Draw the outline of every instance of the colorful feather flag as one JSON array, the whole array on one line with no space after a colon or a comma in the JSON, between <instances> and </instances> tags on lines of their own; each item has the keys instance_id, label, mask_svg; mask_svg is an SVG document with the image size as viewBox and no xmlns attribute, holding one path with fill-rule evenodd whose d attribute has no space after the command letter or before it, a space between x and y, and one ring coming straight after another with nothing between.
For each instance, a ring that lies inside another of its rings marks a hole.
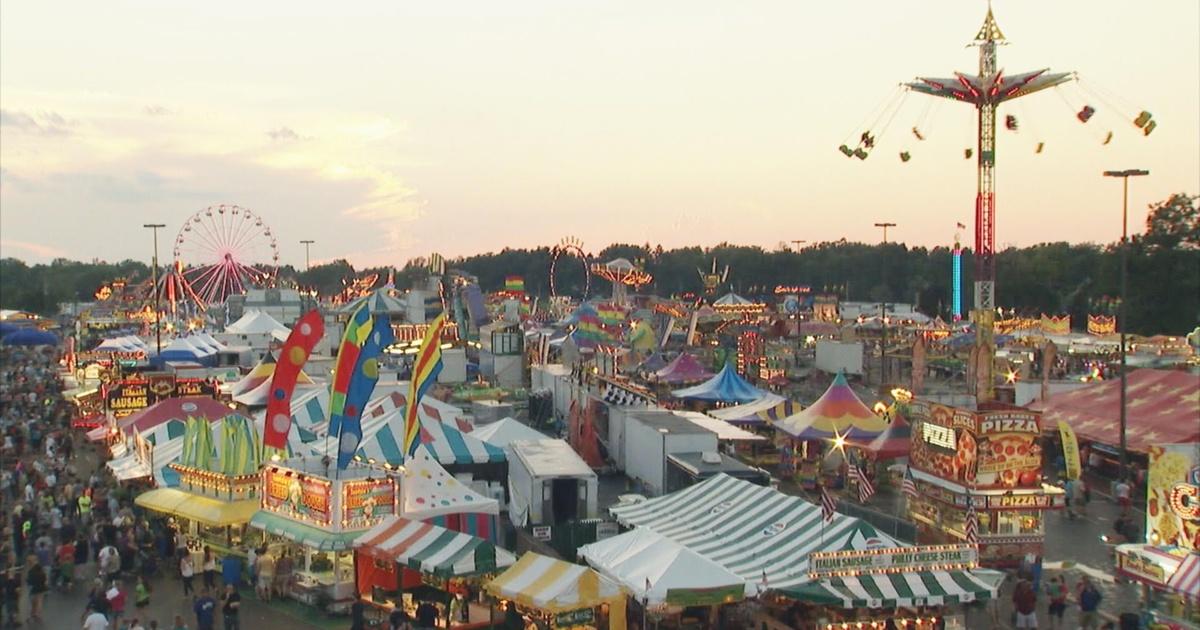
<instances>
[{"instance_id":1,"label":"colorful feather flag","mask_svg":"<svg viewBox=\"0 0 1200 630\"><path fill-rule=\"evenodd\" d=\"M406 411L403 452L409 457L413 457L420 442L420 423L418 415L418 407L422 398L435 383L442 368L441 334L445 324L444 314L438 316L428 327L414 362Z\"/></svg>"},{"instance_id":2,"label":"colorful feather flag","mask_svg":"<svg viewBox=\"0 0 1200 630\"><path fill-rule=\"evenodd\" d=\"M523 276L510 275L505 278L505 290L509 292L518 292L523 293L525 289Z\"/></svg>"},{"instance_id":3,"label":"colorful feather flag","mask_svg":"<svg viewBox=\"0 0 1200 630\"><path fill-rule=\"evenodd\" d=\"M285 448L291 425L291 401L296 383L303 367L315 346L324 335L324 322L319 310L313 309L297 321L280 351L280 359L276 364L272 374L262 440L263 445L277 449Z\"/></svg>"},{"instance_id":4,"label":"colorful feather flag","mask_svg":"<svg viewBox=\"0 0 1200 630\"><path fill-rule=\"evenodd\" d=\"M362 439L361 415L379 378L378 358L382 351L394 342L394 335L389 318L385 313L374 317L370 334L360 349L357 362L347 388L343 411L339 424L338 445L338 469L345 469L355 454Z\"/></svg>"},{"instance_id":5,"label":"colorful feather flag","mask_svg":"<svg viewBox=\"0 0 1200 630\"><path fill-rule=\"evenodd\" d=\"M329 435L340 435L340 423L344 412L347 392L361 349L372 329L372 317L365 299L349 320L339 348L330 391L330 418Z\"/></svg>"}]
</instances>

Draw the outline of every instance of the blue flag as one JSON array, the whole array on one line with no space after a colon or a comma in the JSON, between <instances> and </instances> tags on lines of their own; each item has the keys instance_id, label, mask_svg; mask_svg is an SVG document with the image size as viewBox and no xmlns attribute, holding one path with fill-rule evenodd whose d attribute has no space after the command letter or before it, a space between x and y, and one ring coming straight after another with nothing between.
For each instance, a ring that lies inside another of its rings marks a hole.
<instances>
[{"instance_id":1,"label":"blue flag","mask_svg":"<svg viewBox=\"0 0 1200 630\"><path fill-rule=\"evenodd\" d=\"M378 357L383 349L393 344L394 336L387 314L375 315L372 329L362 345L347 387L344 409L339 422L337 469L345 469L356 453L362 440L361 416L379 378Z\"/></svg>"}]
</instances>

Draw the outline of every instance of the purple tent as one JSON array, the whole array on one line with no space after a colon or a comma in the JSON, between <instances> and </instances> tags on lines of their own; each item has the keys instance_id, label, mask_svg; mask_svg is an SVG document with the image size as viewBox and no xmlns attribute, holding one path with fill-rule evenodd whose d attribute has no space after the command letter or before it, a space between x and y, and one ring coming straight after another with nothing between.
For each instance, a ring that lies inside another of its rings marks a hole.
<instances>
[{"instance_id":1,"label":"purple tent","mask_svg":"<svg viewBox=\"0 0 1200 630\"><path fill-rule=\"evenodd\" d=\"M707 370L691 355L685 352L679 355L664 367L653 374L655 381L670 384L690 383L703 381L713 377L712 373Z\"/></svg>"}]
</instances>

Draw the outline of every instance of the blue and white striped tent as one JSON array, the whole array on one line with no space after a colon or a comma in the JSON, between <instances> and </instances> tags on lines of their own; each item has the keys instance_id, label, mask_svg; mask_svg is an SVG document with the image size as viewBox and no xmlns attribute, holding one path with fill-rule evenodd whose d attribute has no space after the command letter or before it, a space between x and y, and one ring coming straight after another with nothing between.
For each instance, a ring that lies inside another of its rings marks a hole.
<instances>
[{"instance_id":1,"label":"blue and white striped tent","mask_svg":"<svg viewBox=\"0 0 1200 630\"><path fill-rule=\"evenodd\" d=\"M312 454L316 452L314 446L320 442L321 437L327 429L326 409L329 399L328 388L321 386L296 391L291 402L291 414L292 422L287 438L287 456ZM255 415L255 425L261 437L264 426L266 413L264 409Z\"/></svg>"},{"instance_id":2,"label":"blue and white striped tent","mask_svg":"<svg viewBox=\"0 0 1200 630\"><path fill-rule=\"evenodd\" d=\"M469 435L470 425L461 419L461 413L457 408L428 397L423 400L418 411L418 417L421 423L421 436L423 444L441 465L476 464L507 461L503 449L486 443ZM362 420L363 438L357 455L364 459L396 465L404 464L402 441L406 403L405 397L397 391L370 402L365 409ZM321 448L328 447L328 453L336 452L334 438L325 437L326 443Z\"/></svg>"}]
</instances>

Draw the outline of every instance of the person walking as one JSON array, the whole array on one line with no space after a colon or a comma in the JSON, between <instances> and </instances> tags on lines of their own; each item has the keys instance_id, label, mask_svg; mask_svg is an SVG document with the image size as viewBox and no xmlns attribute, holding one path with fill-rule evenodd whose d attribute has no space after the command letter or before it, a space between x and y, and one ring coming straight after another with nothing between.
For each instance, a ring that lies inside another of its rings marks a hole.
<instances>
[{"instance_id":1,"label":"person walking","mask_svg":"<svg viewBox=\"0 0 1200 630\"><path fill-rule=\"evenodd\" d=\"M1114 486L1114 495L1120 507L1122 516L1127 516L1131 508L1132 487L1127 478L1123 475Z\"/></svg>"},{"instance_id":2,"label":"person walking","mask_svg":"<svg viewBox=\"0 0 1200 630\"><path fill-rule=\"evenodd\" d=\"M144 577L139 576L135 588L135 607L137 608L139 615L144 614L144 610L150 603L150 589Z\"/></svg>"},{"instance_id":3,"label":"person walking","mask_svg":"<svg viewBox=\"0 0 1200 630\"><path fill-rule=\"evenodd\" d=\"M216 557L212 552L210 546L205 546L203 550L202 566L203 576L203 585L211 592L215 587L215 577L217 569Z\"/></svg>"},{"instance_id":4,"label":"person walking","mask_svg":"<svg viewBox=\"0 0 1200 630\"><path fill-rule=\"evenodd\" d=\"M120 621L125 609L126 599L126 593L120 580L114 580L105 595L110 609L113 628L120 628Z\"/></svg>"},{"instance_id":5,"label":"person walking","mask_svg":"<svg viewBox=\"0 0 1200 630\"><path fill-rule=\"evenodd\" d=\"M85 613L85 617L82 624L82 630L108 630L109 626L107 618L104 613L89 606Z\"/></svg>"},{"instance_id":6,"label":"person walking","mask_svg":"<svg viewBox=\"0 0 1200 630\"><path fill-rule=\"evenodd\" d=\"M1077 596L1080 607L1080 627L1086 630L1095 630L1099 622L1099 607L1103 597L1098 588L1093 584L1088 576L1084 575L1079 583Z\"/></svg>"},{"instance_id":7,"label":"person walking","mask_svg":"<svg viewBox=\"0 0 1200 630\"><path fill-rule=\"evenodd\" d=\"M197 630L214 630L215 618L216 602L210 595L210 590L206 587L202 587L199 597L194 600L193 609L197 619Z\"/></svg>"},{"instance_id":8,"label":"person walking","mask_svg":"<svg viewBox=\"0 0 1200 630\"><path fill-rule=\"evenodd\" d=\"M27 561L26 584L29 588L30 613L29 620L43 620L41 616L45 594L49 590L47 573L44 567L35 556L29 555Z\"/></svg>"},{"instance_id":9,"label":"person walking","mask_svg":"<svg viewBox=\"0 0 1200 630\"><path fill-rule=\"evenodd\" d=\"M222 599L222 610L224 630L240 630L239 617L241 599L240 595L233 584L225 584L225 593Z\"/></svg>"},{"instance_id":10,"label":"person walking","mask_svg":"<svg viewBox=\"0 0 1200 630\"><path fill-rule=\"evenodd\" d=\"M276 566L275 559L271 553L269 551L260 554L258 558L256 591L260 599L264 601L270 601L271 598Z\"/></svg>"},{"instance_id":11,"label":"person walking","mask_svg":"<svg viewBox=\"0 0 1200 630\"><path fill-rule=\"evenodd\" d=\"M1022 578L1017 584L1012 597L1016 616L1015 628L1020 629L1026 628L1033 629L1039 628L1036 611L1037 607L1037 593L1032 584L1029 580Z\"/></svg>"},{"instance_id":12,"label":"person walking","mask_svg":"<svg viewBox=\"0 0 1200 630\"><path fill-rule=\"evenodd\" d=\"M1049 601L1048 614L1049 612L1050 629L1057 630L1063 628L1063 619L1067 603L1068 589L1062 576L1053 576L1048 583L1046 590Z\"/></svg>"},{"instance_id":13,"label":"person walking","mask_svg":"<svg viewBox=\"0 0 1200 630\"><path fill-rule=\"evenodd\" d=\"M180 574L183 585L183 593L184 597L194 594L193 582L194 580L194 562L189 551L184 550L181 556L179 566Z\"/></svg>"},{"instance_id":14,"label":"person walking","mask_svg":"<svg viewBox=\"0 0 1200 630\"><path fill-rule=\"evenodd\" d=\"M21 585L20 575L16 567L9 567L0 579L0 589L3 597L5 617L4 628L16 628L19 624L19 608Z\"/></svg>"}]
</instances>

